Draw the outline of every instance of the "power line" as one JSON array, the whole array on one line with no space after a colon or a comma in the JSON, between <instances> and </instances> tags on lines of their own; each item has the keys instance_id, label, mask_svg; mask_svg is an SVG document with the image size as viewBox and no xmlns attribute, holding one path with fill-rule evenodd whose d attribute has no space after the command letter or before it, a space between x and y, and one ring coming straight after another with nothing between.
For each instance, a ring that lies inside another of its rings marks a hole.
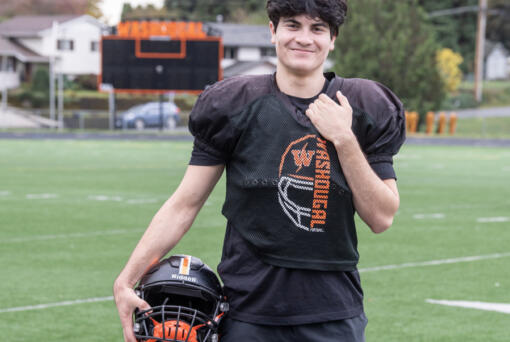
<instances>
[{"instance_id":1,"label":"power line","mask_svg":"<svg viewBox=\"0 0 510 342\"><path fill-rule=\"evenodd\" d=\"M480 11L480 7L478 6L462 6L460 7L455 8L433 11L428 13L429 17L434 18L432 17L437 17L453 15L461 14L466 13L476 13ZM501 15L505 13L505 10L497 9L485 9L486 13L492 15Z\"/></svg>"}]
</instances>

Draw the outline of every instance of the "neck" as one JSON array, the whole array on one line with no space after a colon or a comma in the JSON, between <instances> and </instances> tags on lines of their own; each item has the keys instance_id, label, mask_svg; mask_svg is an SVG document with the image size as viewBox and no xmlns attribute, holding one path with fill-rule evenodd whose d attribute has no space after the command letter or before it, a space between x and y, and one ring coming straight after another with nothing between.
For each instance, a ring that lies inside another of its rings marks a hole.
<instances>
[{"instance_id":1,"label":"neck","mask_svg":"<svg viewBox=\"0 0 510 342\"><path fill-rule=\"evenodd\" d=\"M303 98L309 98L318 94L324 86L325 78L322 72L315 72L309 75L299 75L289 72L284 68L277 68L276 75L276 80L279 90L285 94L296 97Z\"/></svg>"}]
</instances>

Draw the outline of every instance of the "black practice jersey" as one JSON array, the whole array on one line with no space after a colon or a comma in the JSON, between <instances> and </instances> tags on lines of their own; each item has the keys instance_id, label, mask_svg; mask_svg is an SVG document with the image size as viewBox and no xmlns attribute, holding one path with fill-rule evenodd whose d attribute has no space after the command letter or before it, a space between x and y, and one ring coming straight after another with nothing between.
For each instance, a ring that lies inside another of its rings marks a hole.
<instances>
[{"instance_id":1,"label":"black practice jersey","mask_svg":"<svg viewBox=\"0 0 510 342\"><path fill-rule=\"evenodd\" d=\"M205 91L194 108L190 120L190 130L195 136L195 144L191 164L200 165L227 164L227 185L233 177L236 184L227 187L227 199L223 211L229 222L226 235L222 260L218 268L231 304L233 317L250 322L268 324L268 316L273 324L300 324L345 318L357 315L362 311L362 294L356 269L357 257L357 243L353 220L352 196L343 176L333 147L320 136L303 113L308 101L287 96L278 91L273 76L257 76L231 79L218 83ZM325 92L331 96L339 89L348 98L353 108L353 130L372 168L382 179L395 178L391 158L398 150L404 139L403 109L399 100L384 86L371 81L342 79L328 73L329 85ZM272 190L276 198L270 206L259 205L257 201L266 201ZM264 144L280 151L259 154L256 150L264 150ZM276 245L281 254L274 254L271 245ZM307 197L299 194L303 189L312 194ZM267 213L271 220L257 219ZM321 251L318 247L328 244L329 240L335 240ZM328 204L337 211L326 211ZM326 238L308 237L324 235L329 234ZM258 161L251 164L245 160L250 159ZM333 228L341 232L328 233ZM277 168L276 172L263 170ZM250 171L258 168L259 173ZM276 241L275 236L284 241Z\"/></svg>"}]
</instances>

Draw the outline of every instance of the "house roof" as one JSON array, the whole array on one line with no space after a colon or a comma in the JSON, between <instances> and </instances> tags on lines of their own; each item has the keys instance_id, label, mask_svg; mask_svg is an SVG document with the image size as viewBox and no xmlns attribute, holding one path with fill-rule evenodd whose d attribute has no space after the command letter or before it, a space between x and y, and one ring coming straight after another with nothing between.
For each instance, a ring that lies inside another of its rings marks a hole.
<instances>
[{"instance_id":1,"label":"house roof","mask_svg":"<svg viewBox=\"0 0 510 342\"><path fill-rule=\"evenodd\" d=\"M507 55L508 57L509 53L505 48L502 43L486 40L485 45L485 58L486 58L493 52L498 49L502 49L501 50L506 57Z\"/></svg>"},{"instance_id":2,"label":"house roof","mask_svg":"<svg viewBox=\"0 0 510 342\"><path fill-rule=\"evenodd\" d=\"M271 40L271 34L268 25L249 25L229 23L216 23L212 22L206 24L211 28L220 32L223 39L223 46L231 46L268 47L273 47Z\"/></svg>"},{"instance_id":3,"label":"house roof","mask_svg":"<svg viewBox=\"0 0 510 342\"><path fill-rule=\"evenodd\" d=\"M265 65L271 68L276 68L276 65L268 59L266 59L259 61L251 61L237 62L223 69L223 73L225 78L245 73L251 70L259 67Z\"/></svg>"},{"instance_id":4,"label":"house roof","mask_svg":"<svg viewBox=\"0 0 510 342\"><path fill-rule=\"evenodd\" d=\"M50 60L46 57L42 56L10 39L4 38L0 36L0 55L9 56L13 56L22 62L46 63Z\"/></svg>"},{"instance_id":5,"label":"house roof","mask_svg":"<svg viewBox=\"0 0 510 342\"><path fill-rule=\"evenodd\" d=\"M0 23L0 34L4 36L17 38L28 37L36 37L40 31L51 28L54 21L58 22L59 24L83 16L81 15L25 15L23 16L17 16Z\"/></svg>"}]
</instances>

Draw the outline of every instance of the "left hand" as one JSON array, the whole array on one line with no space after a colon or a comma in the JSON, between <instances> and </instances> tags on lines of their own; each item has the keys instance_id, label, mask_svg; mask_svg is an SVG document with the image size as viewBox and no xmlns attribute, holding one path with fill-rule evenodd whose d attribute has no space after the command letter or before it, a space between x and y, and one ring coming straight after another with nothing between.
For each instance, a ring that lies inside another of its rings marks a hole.
<instances>
[{"instance_id":1,"label":"left hand","mask_svg":"<svg viewBox=\"0 0 510 342\"><path fill-rule=\"evenodd\" d=\"M352 124L352 109L346 97L339 91L337 91L336 95L339 101L339 104L325 94L321 94L308 108L305 113L322 136L336 145L342 142L343 139L348 136L352 136L352 132L351 128Z\"/></svg>"}]
</instances>

